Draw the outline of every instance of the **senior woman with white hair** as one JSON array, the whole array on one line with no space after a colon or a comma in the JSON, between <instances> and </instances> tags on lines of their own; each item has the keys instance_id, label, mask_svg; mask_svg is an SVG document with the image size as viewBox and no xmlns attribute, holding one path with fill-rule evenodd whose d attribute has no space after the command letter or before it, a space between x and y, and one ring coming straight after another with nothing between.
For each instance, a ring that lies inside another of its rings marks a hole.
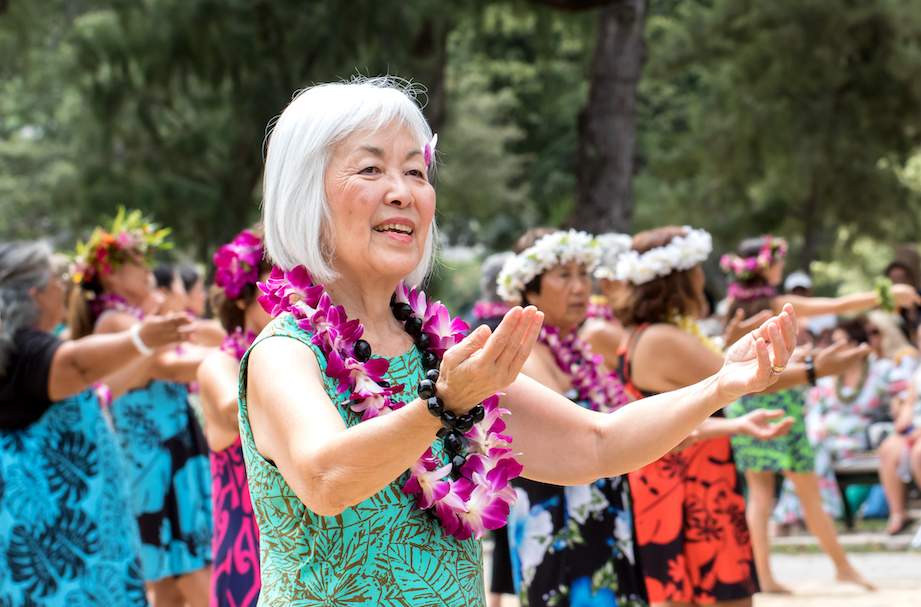
<instances>
[{"instance_id":1,"label":"senior woman with white hair","mask_svg":"<svg viewBox=\"0 0 921 607\"><path fill-rule=\"evenodd\" d=\"M91 385L126 365L140 362L140 352L181 340L180 328L188 322L184 316L150 317L128 331L63 342L51 333L64 317L64 287L61 277L53 271L51 249L42 242L0 243L0 605L147 605L140 569L137 529L129 507L127 481L122 470L117 442L103 413L100 392Z\"/></svg>"},{"instance_id":2,"label":"senior woman with white hair","mask_svg":"<svg viewBox=\"0 0 921 607\"><path fill-rule=\"evenodd\" d=\"M417 105L403 87L386 78L315 86L300 93L278 118L268 145L264 179L264 223L268 255L280 267L263 285L263 303L276 316L241 361L240 427L254 509L259 527L263 589L259 604L432 605L470 606L484 604L480 536L504 524L514 495L507 481L518 475L554 484L581 484L634 469L666 453L712 413L745 393L764 390L788 361L795 332L795 316L787 309L734 346L720 372L693 386L635 403L608 416L588 411L518 373L539 333L542 317L535 308L512 308L494 332L483 326L463 338L464 323L451 320L445 308L413 288L424 279L435 253L435 193L429 179L434 163L434 138Z\"/></svg>"}]
</instances>

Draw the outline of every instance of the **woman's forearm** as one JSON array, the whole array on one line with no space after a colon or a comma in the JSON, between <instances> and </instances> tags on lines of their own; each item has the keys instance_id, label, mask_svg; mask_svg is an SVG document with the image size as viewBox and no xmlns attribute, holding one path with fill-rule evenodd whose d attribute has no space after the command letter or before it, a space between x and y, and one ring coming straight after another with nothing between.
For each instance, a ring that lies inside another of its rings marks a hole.
<instances>
[{"instance_id":1,"label":"woman's forearm","mask_svg":"<svg viewBox=\"0 0 921 607\"><path fill-rule=\"evenodd\" d=\"M308 481L302 484L304 495L298 495L310 509L322 515L334 515L376 494L411 467L430 446L440 425L440 421L429 413L424 402L416 399L398 410L361 423L331 435L319 444L307 445L300 441L291 442L289 460L297 466L295 477Z\"/></svg>"},{"instance_id":2,"label":"woman's forearm","mask_svg":"<svg viewBox=\"0 0 921 607\"><path fill-rule=\"evenodd\" d=\"M140 355L127 331L118 333L93 335L62 344L56 353L50 370L48 391L51 400L56 401L72 396L86 389L93 383L114 372L124 365L133 362Z\"/></svg>"},{"instance_id":3,"label":"woman's forearm","mask_svg":"<svg viewBox=\"0 0 921 607\"><path fill-rule=\"evenodd\" d=\"M600 430L595 433L596 462L600 468L592 473L595 478L614 476L635 470L659 458L671 450L696 429L717 410L733 400L720 395L717 378L712 377L691 386L650 397L630 404L611 414L597 417L596 425Z\"/></svg>"}]
</instances>

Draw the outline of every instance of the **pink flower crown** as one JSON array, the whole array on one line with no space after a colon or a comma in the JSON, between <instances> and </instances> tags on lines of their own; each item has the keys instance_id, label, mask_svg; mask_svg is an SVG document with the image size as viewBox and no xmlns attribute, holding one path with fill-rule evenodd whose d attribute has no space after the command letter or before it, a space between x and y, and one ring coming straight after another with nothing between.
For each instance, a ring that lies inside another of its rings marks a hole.
<instances>
[{"instance_id":1,"label":"pink flower crown","mask_svg":"<svg viewBox=\"0 0 921 607\"><path fill-rule=\"evenodd\" d=\"M228 299L237 299L248 285L255 286L259 279L259 270L264 253L263 240L249 229L242 231L230 242L221 246L213 255L213 262L216 268L215 279L215 284L224 291Z\"/></svg>"},{"instance_id":2,"label":"pink flower crown","mask_svg":"<svg viewBox=\"0 0 921 607\"><path fill-rule=\"evenodd\" d=\"M763 238L763 243L757 255L747 257L743 257L733 254L726 254L721 257L720 266L723 271L730 275L730 279L734 281L746 281L750 280L760 273L768 269L775 262L785 258L788 248L787 242L783 239L768 235Z\"/></svg>"}]
</instances>

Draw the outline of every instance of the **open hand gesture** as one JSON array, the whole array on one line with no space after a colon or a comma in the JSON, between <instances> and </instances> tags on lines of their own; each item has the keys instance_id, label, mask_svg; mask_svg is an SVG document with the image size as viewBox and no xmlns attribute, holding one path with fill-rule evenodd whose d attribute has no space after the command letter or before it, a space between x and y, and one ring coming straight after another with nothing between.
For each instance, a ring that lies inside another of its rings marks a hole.
<instances>
[{"instance_id":1,"label":"open hand gesture","mask_svg":"<svg viewBox=\"0 0 921 607\"><path fill-rule=\"evenodd\" d=\"M734 400L746 394L761 392L771 385L775 383L785 368L796 345L796 322L795 313L791 305L787 303L779 316L771 317L759 327L736 342L726 353L724 365L717 375L720 389L728 400Z\"/></svg>"},{"instance_id":2,"label":"open hand gesture","mask_svg":"<svg viewBox=\"0 0 921 607\"><path fill-rule=\"evenodd\" d=\"M528 357L539 334L544 315L534 307L530 306L524 309L515 306L505 316L494 332L484 325L479 327L458 344L449 349L443 356L437 387L438 393L448 408L457 413L463 413L493 394L504 389L514 381Z\"/></svg>"}]
</instances>

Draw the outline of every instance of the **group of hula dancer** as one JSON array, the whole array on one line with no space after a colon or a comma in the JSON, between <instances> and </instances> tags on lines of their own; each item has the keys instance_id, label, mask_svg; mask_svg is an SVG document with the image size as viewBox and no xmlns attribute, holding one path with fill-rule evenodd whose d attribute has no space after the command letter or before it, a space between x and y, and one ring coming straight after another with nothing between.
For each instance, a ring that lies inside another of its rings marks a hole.
<instances>
[{"instance_id":1,"label":"group of hula dancer","mask_svg":"<svg viewBox=\"0 0 921 607\"><path fill-rule=\"evenodd\" d=\"M838 580L874 588L846 558L822 503L815 451L804 428L804 392L865 363L871 348L855 341L803 352L801 320L811 317L917 306L918 294L906 285L882 283L876 291L832 299L780 293L787 243L772 236L752 238L721 260L730 280L726 325L713 330L703 265L712 253L711 235L700 228L669 226L630 235L537 228L523 234L513 250L484 264L484 294L468 324L422 290L436 260L436 141L409 87L391 78L365 78L310 87L297 94L271 128L265 160L261 219L214 252L206 315L204 280L185 268L155 264L170 235L138 212L121 209L110 224L98 227L64 259L42 242L0 243L0 605L376 606L496 606L500 592L517 594L522 606L750 605L755 592L786 592L770 571L768 526L778 473L791 482L809 528L834 563ZM493 537L491 592L487 591L482 540Z\"/></svg>"}]
</instances>

